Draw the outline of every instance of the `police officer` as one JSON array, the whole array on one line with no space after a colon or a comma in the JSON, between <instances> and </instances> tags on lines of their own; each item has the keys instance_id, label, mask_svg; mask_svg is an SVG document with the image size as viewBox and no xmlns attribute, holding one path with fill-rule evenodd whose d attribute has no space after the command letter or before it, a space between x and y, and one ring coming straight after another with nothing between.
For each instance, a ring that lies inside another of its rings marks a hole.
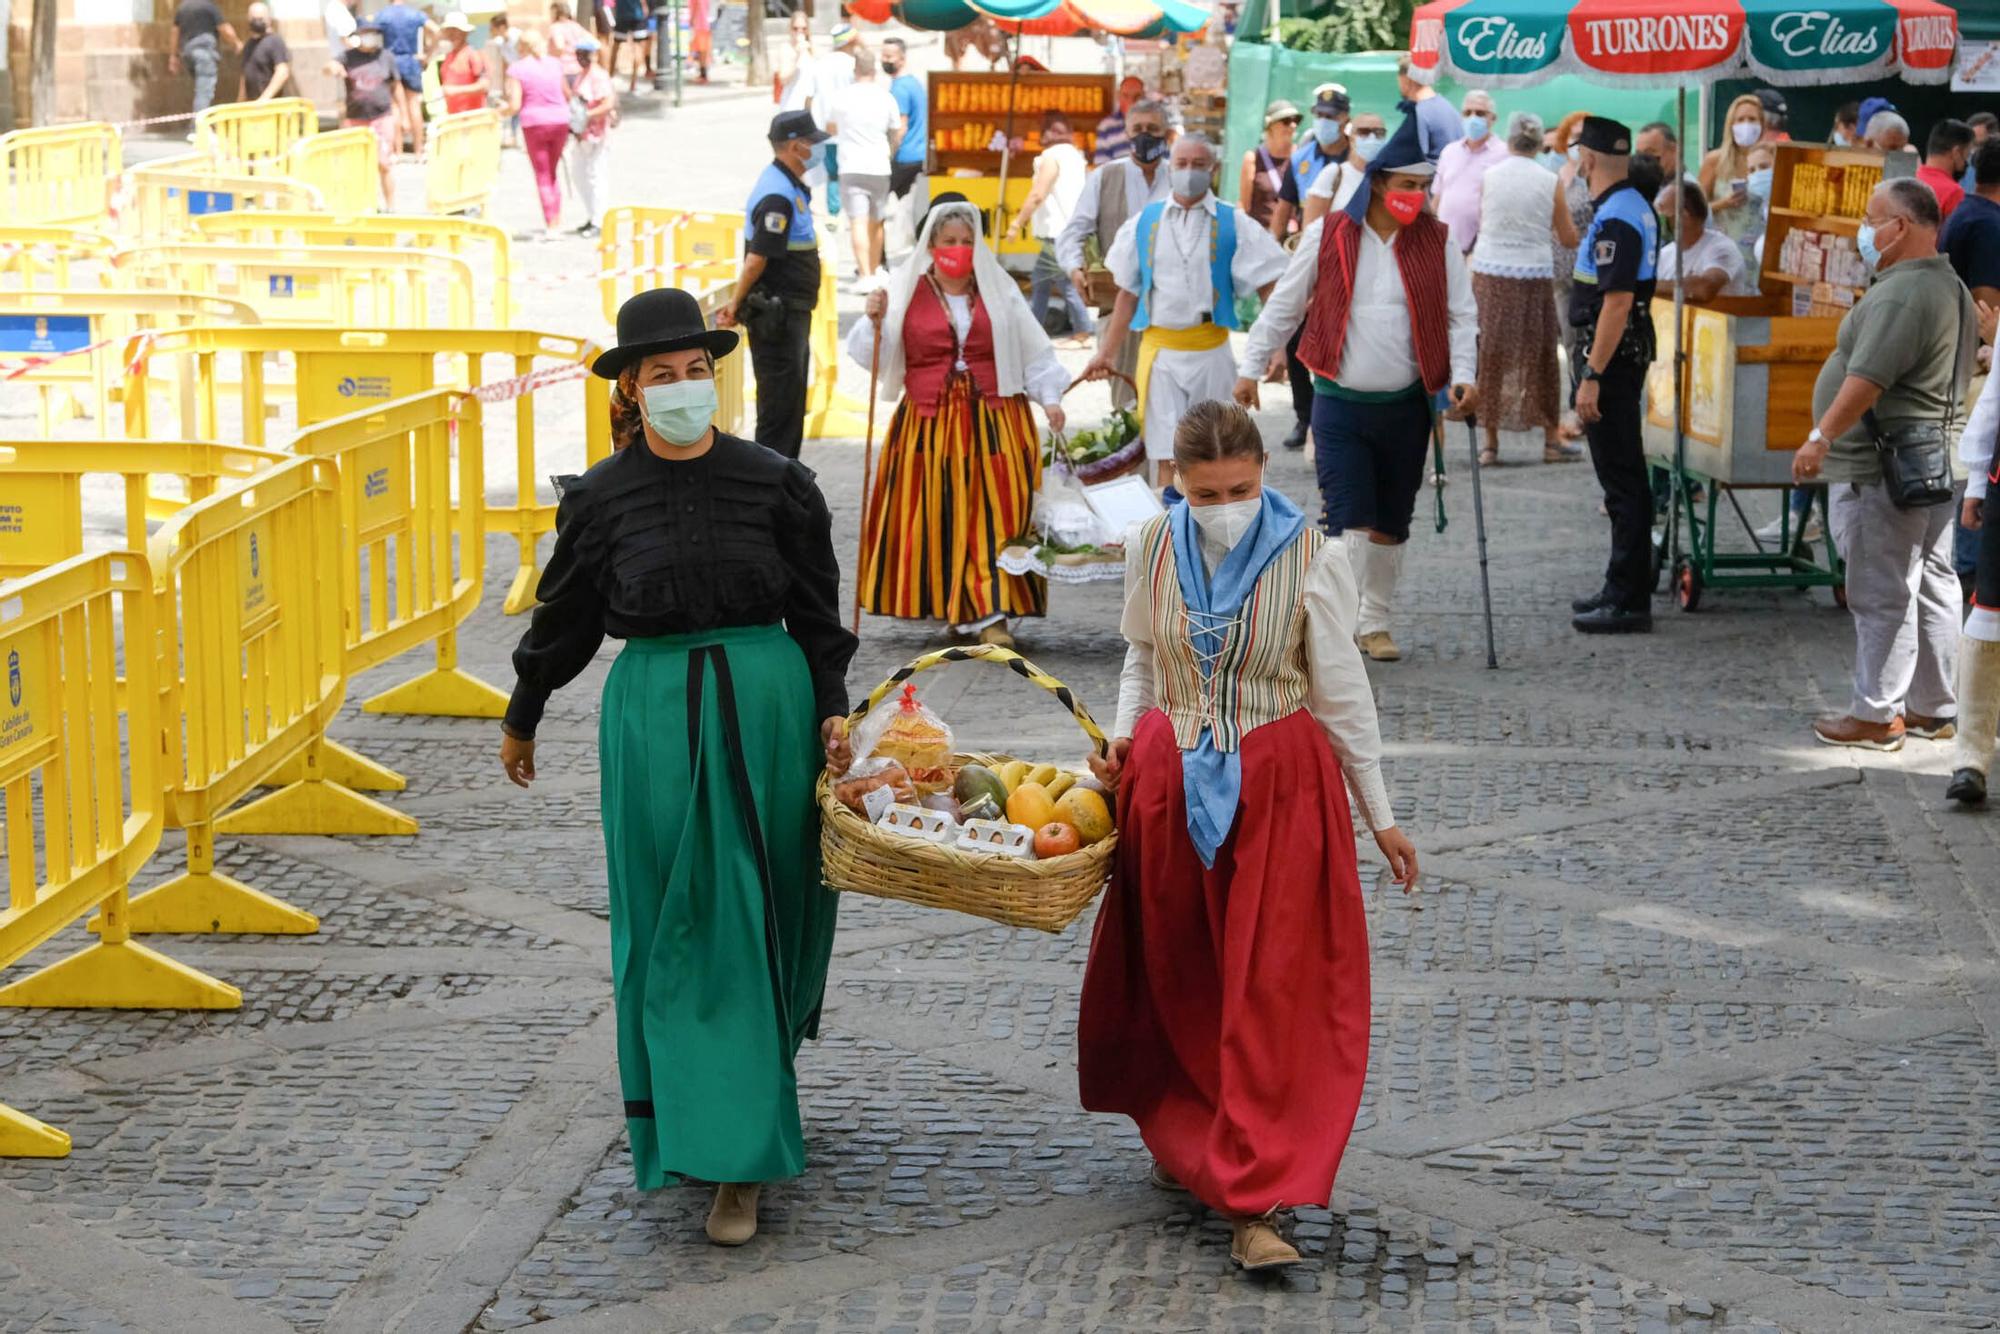
<instances>
[{"instance_id":1,"label":"police officer","mask_svg":"<svg viewBox=\"0 0 2000 1334\"><path fill-rule=\"evenodd\" d=\"M775 157L752 186L745 209L743 262L732 296L715 316L718 329L740 325L750 334L750 354L757 387L756 442L791 459L800 456L808 383L810 324L821 283L820 261L809 190L803 180L817 145L827 138L807 110L780 112L771 122L768 135Z\"/></svg>"},{"instance_id":2,"label":"police officer","mask_svg":"<svg viewBox=\"0 0 2000 1334\"><path fill-rule=\"evenodd\" d=\"M1641 438L1641 398L1645 375L1655 353L1651 303L1654 292L1658 222L1649 201L1628 180L1632 135L1628 126L1594 115L1581 125L1579 167L1594 198L1595 216L1578 249L1568 315L1574 331L1571 358L1575 409L1583 422L1611 524L1611 556L1600 593L1573 602L1573 628L1584 633L1650 632L1652 498Z\"/></svg>"}]
</instances>

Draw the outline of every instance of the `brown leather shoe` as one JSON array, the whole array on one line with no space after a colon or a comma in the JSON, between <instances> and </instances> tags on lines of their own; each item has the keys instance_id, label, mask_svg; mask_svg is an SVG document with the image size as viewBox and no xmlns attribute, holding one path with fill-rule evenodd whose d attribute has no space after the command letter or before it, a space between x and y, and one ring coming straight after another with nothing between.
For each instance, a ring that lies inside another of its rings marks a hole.
<instances>
[{"instance_id":1,"label":"brown leather shoe","mask_svg":"<svg viewBox=\"0 0 2000 1334\"><path fill-rule=\"evenodd\" d=\"M1374 631L1361 634L1357 637L1357 644L1364 655L1374 661L1387 662L1399 661L1402 655L1400 649L1387 631Z\"/></svg>"},{"instance_id":2,"label":"brown leather shoe","mask_svg":"<svg viewBox=\"0 0 2000 1334\"><path fill-rule=\"evenodd\" d=\"M1813 725L1817 738L1825 744L1893 752L1901 749L1906 733L1904 720L1899 717L1887 723L1878 723L1861 720L1848 715L1817 718Z\"/></svg>"},{"instance_id":3,"label":"brown leather shoe","mask_svg":"<svg viewBox=\"0 0 2000 1334\"><path fill-rule=\"evenodd\" d=\"M1232 1222L1231 1260L1246 1272L1288 1267L1302 1263L1300 1253L1283 1238L1270 1215L1261 1218L1236 1220Z\"/></svg>"},{"instance_id":4,"label":"brown leather shoe","mask_svg":"<svg viewBox=\"0 0 2000 1334\"><path fill-rule=\"evenodd\" d=\"M716 1245L733 1247L745 1244L756 1235L760 1183L721 1183L717 1185L714 1202L706 1226L708 1238Z\"/></svg>"},{"instance_id":5,"label":"brown leather shoe","mask_svg":"<svg viewBox=\"0 0 2000 1334\"><path fill-rule=\"evenodd\" d=\"M1907 712L1902 719L1908 736L1929 740L1949 740L1956 736L1956 717L1931 717Z\"/></svg>"}]
</instances>

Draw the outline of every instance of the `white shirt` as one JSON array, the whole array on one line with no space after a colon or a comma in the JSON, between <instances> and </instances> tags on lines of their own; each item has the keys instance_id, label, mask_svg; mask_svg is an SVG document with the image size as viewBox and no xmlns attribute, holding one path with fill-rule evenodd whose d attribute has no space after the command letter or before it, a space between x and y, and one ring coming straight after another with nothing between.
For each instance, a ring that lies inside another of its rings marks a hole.
<instances>
[{"instance_id":1,"label":"white shirt","mask_svg":"<svg viewBox=\"0 0 2000 1334\"><path fill-rule=\"evenodd\" d=\"M2000 370L1988 376L1959 437L1959 457L1967 472L1966 498L1979 499L1988 496L1988 476L1992 462L1996 433L2000 431ZM1989 507L1984 519L1985 523L2000 522L2000 507Z\"/></svg>"},{"instance_id":2,"label":"white shirt","mask_svg":"<svg viewBox=\"0 0 2000 1334\"><path fill-rule=\"evenodd\" d=\"M817 58L801 76L801 80L807 83L816 122L824 129L831 117L831 109L841 93L854 82L854 59L851 53L840 51L833 51Z\"/></svg>"},{"instance_id":3,"label":"white shirt","mask_svg":"<svg viewBox=\"0 0 2000 1334\"><path fill-rule=\"evenodd\" d=\"M1337 212L1344 209L1365 178L1365 171L1350 161L1336 164L1330 164L1323 168L1308 190L1309 195L1331 200L1331 211Z\"/></svg>"},{"instance_id":4,"label":"white shirt","mask_svg":"<svg viewBox=\"0 0 2000 1334\"><path fill-rule=\"evenodd\" d=\"M1126 181L1125 201L1130 215L1134 215L1148 203L1170 196L1170 173L1166 158L1157 163L1153 180L1148 184L1141 167L1128 156L1108 164L1090 173L1078 197L1069 221L1057 238L1056 251L1059 264L1067 272L1085 267L1085 241L1096 233L1102 184L1107 175L1116 172L1124 173Z\"/></svg>"},{"instance_id":5,"label":"white shirt","mask_svg":"<svg viewBox=\"0 0 2000 1334\"><path fill-rule=\"evenodd\" d=\"M888 140L889 129L902 120L900 110L890 92L878 79L851 82L836 94L827 113L827 123L836 126L835 140L839 153L839 165L843 175L889 176L891 152Z\"/></svg>"},{"instance_id":6,"label":"white shirt","mask_svg":"<svg viewBox=\"0 0 2000 1334\"><path fill-rule=\"evenodd\" d=\"M1721 294L1731 296L1755 295L1757 289L1748 282L1748 268L1741 248L1722 232L1712 227L1705 227L1701 237L1688 252L1688 272L1691 277L1720 269L1727 277ZM1671 284L1680 273L1680 248L1678 244L1667 244L1661 252L1657 264L1657 276L1662 285Z\"/></svg>"},{"instance_id":7,"label":"white shirt","mask_svg":"<svg viewBox=\"0 0 2000 1334\"><path fill-rule=\"evenodd\" d=\"M1327 736L1369 828L1379 832L1396 824L1380 762L1381 744L1372 688L1354 638L1358 614L1358 590L1343 544L1328 541L1308 569L1304 592L1308 687L1307 706ZM1138 721L1160 698L1153 635L1153 595L1147 571L1128 555L1121 629L1129 644L1121 674L1114 737L1131 737ZM1204 535L1200 539L1203 561L1212 574L1226 553ZM1128 554L1139 550L1136 531L1125 540Z\"/></svg>"},{"instance_id":8,"label":"white shirt","mask_svg":"<svg viewBox=\"0 0 2000 1334\"><path fill-rule=\"evenodd\" d=\"M1059 363L1052 345L1044 339L1035 359L1023 369L1024 390L1031 400L1045 406L1058 406L1070 385L1073 376ZM847 353L859 366L868 367L872 365L874 329L873 320L863 317L852 322L845 340ZM945 293L947 310L961 348L972 329L973 313L969 296ZM967 369L962 357L955 362L957 370Z\"/></svg>"},{"instance_id":9,"label":"white shirt","mask_svg":"<svg viewBox=\"0 0 2000 1334\"><path fill-rule=\"evenodd\" d=\"M1147 309L1152 324L1165 329L1186 329L1200 324L1213 315L1216 299L1211 274L1210 238L1219 203L1211 192L1191 208L1170 197L1165 203L1153 249L1153 285ZM1239 208L1235 210L1236 244L1229 271L1238 296L1255 292L1284 273L1289 259L1281 244ZM1140 215L1135 213L1118 231L1105 262L1118 288L1144 297L1137 238Z\"/></svg>"},{"instance_id":10,"label":"white shirt","mask_svg":"<svg viewBox=\"0 0 2000 1334\"><path fill-rule=\"evenodd\" d=\"M1335 379L1341 386L1359 392L1392 392L1408 388L1419 379L1409 311L1393 247L1366 224L1361 225L1349 329L1342 348L1342 362ZM1340 216L1332 214L1305 229L1284 273L1252 329L1239 364L1240 376L1260 380L1274 352L1283 347L1302 323L1315 286L1322 225ZM1451 381L1456 385L1476 382L1478 313L1466 260L1453 244L1445 245Z\"/></svg>"},{"instance_id":11,"label":"white shirt","mask_svg":"<svg viewBox=\"0 0 2000 1334\"><path fill-rule=\"evenodd\" d=\"M1056 168L1055 180L1048 194L1034 216L1033 231L1036 237L1051 241L1061 235L1070 218L1085 187L1089 172L1088 164L1081 151L1073 144L1056 144L1044 149L1035 162L1037 171L1045 164L1054 164Z\"/></svg>"},{"instance_id":12,"label":"white shirt","mask_svg":"<svg viewBox=\"0 0 2000 1334\"><path fill-rule=\"evenodd\" d=\"M1472 272L1494 277L1524 279L1553 277L1553 221L1555 196L1558 184L1556 175L1530 158L1512 155L1488 169L1481 180L1478 237L1469 257Z\"/></svg>"}]
</instances>

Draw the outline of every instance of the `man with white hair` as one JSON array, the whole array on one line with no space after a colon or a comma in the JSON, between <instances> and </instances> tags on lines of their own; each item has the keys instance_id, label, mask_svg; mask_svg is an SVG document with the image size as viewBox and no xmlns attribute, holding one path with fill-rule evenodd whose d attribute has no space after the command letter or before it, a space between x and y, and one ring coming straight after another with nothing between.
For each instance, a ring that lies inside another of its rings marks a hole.
<instances>
[{"instance_id":1,"label":"man with white hair","mask_svg":"<svg viewBox=\"0 0 2000 1334\"><path fill-rule=\"evenodd\" d=\"M1901 151L1908 148L1910 141L1910 129L1907 121L1895 111L1879 111L1871 118L1866 127L1865 143L1880 151L1886 152Z\"/></svg>"},{"instance_id":2,"label":"man with white hair","mask_svg":"<svg viewBox=\"0 0 2000 1334\"><path fill-rule=\"evenodd\" d=\"M1469 254L1476 240L1480 216L1482 184L1487 170L1510 156L1504 142L1492 132L1498 111L1490 94L1478 89L1467 93L1461 104L1463 137L1444 146L1437 157L1432 189L1438 216L1448 227L1451 239L1462 254Z\"/></svg>"},{"instance_id":3,"label":"man with white hair","mask_svg":"<svg viewBox=\"0 0 2000 1334\"><path fill-rule=\"evenodd\" d=\"M1115 367L1129 330L1141 333L1136 379L1147 458L1155 464L1157 485L1172 483L1173 437L1182 415L1197 402L1230 398L1236 375L1228 334L1237 327L1237 293L1253 291L1266 298L1289 260L1284 248L1243 209L1219 202L1211 190L1219 155L1206 136L1190 132L1174 143L1170 165L1170 198L1149 203L1119 229L1105 261L1120 291L1099 352L1084 372L1087 378L1105 379Z\"/></svg>"}]
</instances>

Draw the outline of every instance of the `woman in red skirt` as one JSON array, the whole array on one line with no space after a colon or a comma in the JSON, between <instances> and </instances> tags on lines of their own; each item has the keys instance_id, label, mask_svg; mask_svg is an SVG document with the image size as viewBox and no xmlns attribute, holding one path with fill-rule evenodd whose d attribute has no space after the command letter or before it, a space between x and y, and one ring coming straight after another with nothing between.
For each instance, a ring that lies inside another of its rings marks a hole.
<instances>
[{"instance_id":1,"label":"woman in red skirt","mask_svg":"<svg viewBox=\"0 0 2000 1334\"><path fill-rule=\"evenodd\" d=\"M1111 753L1092 767L1119 795L1120 842L1113 881L1101 908L1082 994L1078 1036L1081 1101L1087 1109L1132 1116L1155 1159L1155 1184L1184 1189L1232 1221L1232 1260L1248 1270L1296 1264L1300 1257L1275 1227L1278 1209L1327 1204L1363 1089L1371 1026L1366 933L1348 796L1352 792L1405 893L1417 880L1416 850L1395 824L1379 763L1380 740L1368 677L1353 638L1358 593L1343 547L1317 533L1284 494L1263 488L1264 447L1250 416L1235 405L1208 401L1186 415L1175 436L1175 462L1185 500L1129 537L1123 632L1129 642Z\"/></svg>"}]
</instances>

